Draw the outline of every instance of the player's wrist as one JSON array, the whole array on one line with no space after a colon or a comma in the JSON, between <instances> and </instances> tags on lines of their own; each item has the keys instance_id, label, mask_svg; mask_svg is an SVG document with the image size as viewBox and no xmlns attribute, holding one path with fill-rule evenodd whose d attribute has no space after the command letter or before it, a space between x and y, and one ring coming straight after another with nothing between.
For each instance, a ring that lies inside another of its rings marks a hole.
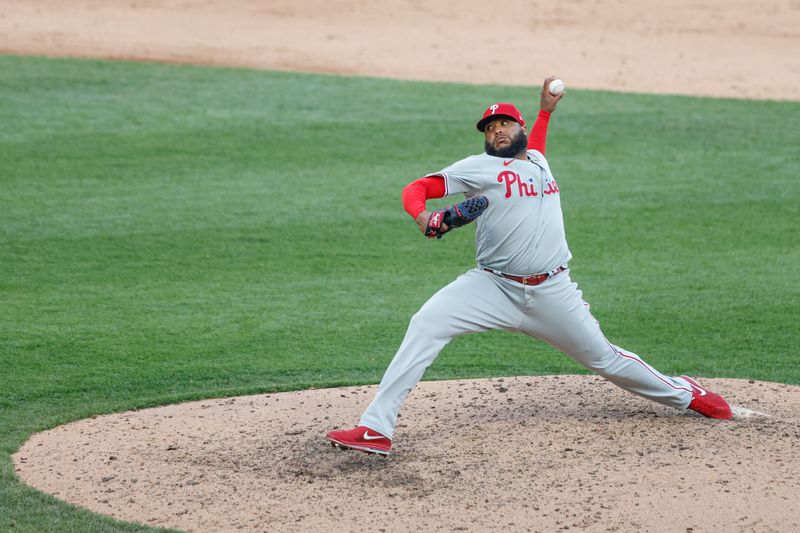
<instances>
[{"instance_id":1,"label":"player's wrist","mask_svg":"<svg viewBox=\"0 0 800 533\"><path fill-rule=\"evenodd\" d=\"M417 225L422 232L425 233L427 226L428 221L430 218L431 212L427 210L424 210L418 214L414 219Z\"/></svg>"}]
</instances>

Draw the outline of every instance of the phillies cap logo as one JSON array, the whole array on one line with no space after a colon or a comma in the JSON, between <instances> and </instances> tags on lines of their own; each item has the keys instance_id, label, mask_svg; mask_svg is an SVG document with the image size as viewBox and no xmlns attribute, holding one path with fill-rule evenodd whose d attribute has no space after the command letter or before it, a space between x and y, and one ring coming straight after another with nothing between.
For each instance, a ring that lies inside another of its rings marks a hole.
<instances>
[{"instance_id":1,"label":"phillies cap logo","mask_svg":"<svg viewBox=\"0 0 800 533\"><path fill-rule=\"evenodd\" d=\"M490 106L491 113L493 116L499 107L500 107L499 104L494 104Z\"/></svg>"}]
</instances>

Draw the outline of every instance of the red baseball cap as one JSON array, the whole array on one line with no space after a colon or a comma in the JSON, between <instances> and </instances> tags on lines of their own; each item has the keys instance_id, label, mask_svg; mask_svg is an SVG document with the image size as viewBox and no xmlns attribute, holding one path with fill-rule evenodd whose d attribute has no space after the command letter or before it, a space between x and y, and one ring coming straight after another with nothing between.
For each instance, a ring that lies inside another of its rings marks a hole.
<instances>
[{"instance_id":1,"label":"red baseball cap","mask_svg":"<svg viewBox=\"0 0 800 533\"><path fill-rule=\"evenodd\" d=\"M525 123L523 116L513 104L507 103L494 103L487 108L482 117L476 124L478 130L483 132L487 123L501 116L507 117L517 122L524 127Z\"/></svg>"}]
</instances>

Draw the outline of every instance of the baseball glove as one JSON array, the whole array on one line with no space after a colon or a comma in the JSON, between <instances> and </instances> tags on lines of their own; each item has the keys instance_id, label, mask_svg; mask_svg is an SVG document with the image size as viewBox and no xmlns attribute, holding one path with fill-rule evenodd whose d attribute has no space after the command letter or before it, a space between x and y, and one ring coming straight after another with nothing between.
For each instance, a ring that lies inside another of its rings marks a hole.
<instances>
[{"instance_id":1,"label":"baseball glove","mask_svg":"<svg viewBox=\"0 0 800 533\"><path fill-rule=\"evenodd\" d=\"M440 238L446 233L455 228L463 226L472 222L483 213L488 206L488 199L484 196L480 196L467 199L457 204L433 212L428 221L425 234L428 238ZM447 226L447 229L442 229L443 224Z\"/></svg>"}]
</instances>

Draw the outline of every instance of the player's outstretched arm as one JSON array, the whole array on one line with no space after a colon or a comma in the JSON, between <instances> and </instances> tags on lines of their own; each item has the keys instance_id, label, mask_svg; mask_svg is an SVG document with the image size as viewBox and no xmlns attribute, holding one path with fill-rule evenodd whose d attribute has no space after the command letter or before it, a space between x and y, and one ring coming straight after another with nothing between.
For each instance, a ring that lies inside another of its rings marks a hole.
<instances>
[{"instance_id":1,"label":"player's outstretched arm","mask_svg":"<svg viewBox=\"0 0 800 533\"><path fill-rule=\"evenodd\" d=\"M555 76L551 76L544 81L540 96L540 110L529 135L527 148L536 150L544 155L546 152L546 140L549 121L551 113L555 111L556 106L565 93L563 92L557 96L550 93L548 89L550 82L555 79Z\"/></svg>"}]
</instances>

